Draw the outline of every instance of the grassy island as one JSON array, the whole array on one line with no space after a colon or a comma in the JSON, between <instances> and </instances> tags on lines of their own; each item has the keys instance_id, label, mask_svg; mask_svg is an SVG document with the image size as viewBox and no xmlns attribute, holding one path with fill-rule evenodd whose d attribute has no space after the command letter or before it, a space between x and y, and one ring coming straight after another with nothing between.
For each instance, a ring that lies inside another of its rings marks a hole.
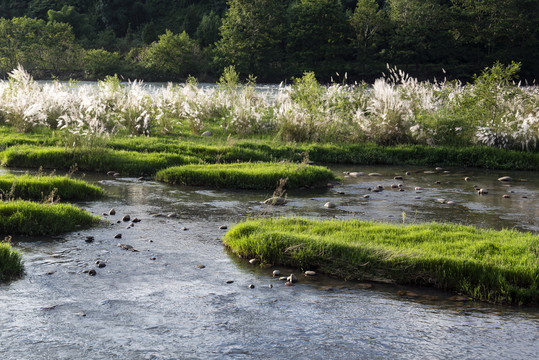
<instances>
[{"instance_id":1,"label":"grassy island","mask_svg":"<svg viewBox=\"0 0 539 360\"><path fill-rule=\"evenodd\" d=\"M7 175L0 175L0 198L6 199L17 199L41 201L52 195L56 198L57 197L61 200L84 200L100 198L105 194L104 190L97 186L89 184L82 180L72 179L65 176L35 176L25 175L21 176Z\"/></svg>"},{"instance_id":2,"label":"grassy island","mask_svg":"<svg viewBox=\"0 0 539 360\"><path fill-rule=\"evenodd\" d=\"M92 215L86 211L78 208L70 204L47 204L18 200L16 201L0 202L0 234L40 236L43 235L56 235L88 227L99 222L99 218Z\"/></svg>"},{"instance_id":3,"label":"grassy island","mask_svg":"<svg viewBox=\"0 0 539 360\"><path fill-rule=\"evenodd\" d=\"M315 186L324 185L330 180L335 179L333 174L328 168L317 166L312 166L305 164L281 163L237 163L235 164L189 165L174 167L159 171L156 175L156 179L162 181L174 184L220 188L251 189L274 189L279 185L280 179L287 178L286 188L298 188L304 186Z\"/></svg>"},{"instance_id":4,"label":"grassy island","mask_svg":"<svg viewBox=\"0 0 539 360\"><path fill-rule=\"evenodd\" d=\"M21 255L8 244L9 243L0 242L0 281L9 279L17 276L21 274L23 270L22 259Z\"/></svg>"},{"instance_id":5,"label":"grassy island","mask_svg":"<svg viewBox=\"0 0 539 360\"><path fill-rule=\"evenodd\" d=\"M242 256L255 257L266 263L278 264L312 270L347 279L368 280L388 280L396 283L424 285L463 293L475 299L495 302L539 305L539 236L507 230L499 231L478 229L470 226L430 224L404 226L354 220L332 220L324 221L293 218L250 220L238 224L227 233L224 239L224 244Z\"/></svg>"}]
</instances>

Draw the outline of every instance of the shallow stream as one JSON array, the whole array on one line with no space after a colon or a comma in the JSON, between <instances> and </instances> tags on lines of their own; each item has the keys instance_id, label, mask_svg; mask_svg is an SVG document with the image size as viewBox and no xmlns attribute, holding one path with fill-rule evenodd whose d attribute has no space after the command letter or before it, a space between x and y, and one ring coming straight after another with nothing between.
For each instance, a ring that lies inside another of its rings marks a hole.
<instances>
[{"instance_id":1,"label":"shallow stream","mask_svg":"<svg viewBox=\"0 0 539 360\"><path fill-rule=\"evenodd\" d=\"M522 308L451 300L452 294L426 289L387 285L346 282L319 276L309 279L302 277L296 286L289 287L270 276L275 268L254 266L227 252L220 241L227 229L219 229L223 225L230 226L248 216L264 214L297 215L320 218L350 218L409 223L430 221L462 223L491 228L511 228L539 233L539 173L449 169L442 170L396 167L338 166L332 168L341 177L345 171L370 173L377 172L382 176L345 177L341 184L329 189L289 191L286 206L269 208L261 203L271 192L215 190L174 186L131 178L114 178L103 175L87 175L85 180L98 183L111 195L104 200L77 204L99 216L114 208L117 215L103 217L108 225L52 238L15 238L16 248L23 252L26 274L22 279L0 285L0 359L388 359L535 359L539 350L539 312L537 308ZM121 220L125 213L142 220L131 227ZM488 195L479 196L473 185L488 190ZM513 182L504 183L496 180L502 176L512 176ZM132 245L137 252L122 249L118 243ZM329 201L337 205L333 210L323 207ZM378 185L385 187L381 192L368 191ZM104 262L107 267L97 268L96 260ZM91 277L85 271L95 269L97 274ZM390 187L401 183L404 191ZM92 243L85 242L88 236L95 237ZM393 180L396 175L402 175L404 180ZM285 275L293 270L280 268ZM121 232L122 239L113 238Z\"/></svg>"}]
</instances>

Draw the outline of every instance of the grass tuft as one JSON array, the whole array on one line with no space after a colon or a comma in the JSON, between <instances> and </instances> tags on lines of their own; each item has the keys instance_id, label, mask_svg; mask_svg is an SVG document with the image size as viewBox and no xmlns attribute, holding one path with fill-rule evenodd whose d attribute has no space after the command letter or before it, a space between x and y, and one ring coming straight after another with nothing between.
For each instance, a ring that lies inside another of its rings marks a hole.
<instances>
[{"instance_id":1,"label":"grass tuft","mask_svg":"<svg viewBox=\"0 0 539 360\"><path fill-rule=\"evenodd\" d=\"M70 204L46 204L20 200L14 201L0 202L0 234L37 236L50 235L55 235L80 229L89 227L99 222L99 218L92 215L86 211L78 208Z\"/></svg>"},{"instance_id":2,"label":"grass tuft","mask_svg":"<svg viewBox=\"0 0 539 360\"><path fill-rule=\"evenodd\" d=\"M35 176L25 175L21 176L5 175L0 175L0 199L6 200L13 199L18 199L39 201L44 200L52 194L57 198L64 201L71 200L87 200L99 198L105 195L104 190L97 186L89 184L82 180L72 179L65 176Z\"/></svg>"},{"instance_id":3,"label":"grass tuft","mask_svg":"<svg viewBox=\"0 0 539 360\"><path fill-rule=\"evenodd\" d=\"M9 243L4 242L0 242L0 281L8 280L21 275L23 271L22 257L19 252L13 249Z\"/></svg>"},{"instance_id":4,"label":"grass tuft","mask_svg":"<svg viewBox=\"0 0 539 360\"><path fill-rule=\"evenodd\" d=\"M539 305L539 236L507 230L499 231L478 229L470 226L456 225L429 224L405 226L353 220L312 220L293 218L248 220L235 226L225 235L224 243L236 253L244 256L255 257L264 262L308 269L316 269L321 272L347 279L368 280L386 279L403 284L425 285L463 293L475 299L501 303L526 304Z\"/></svg>"},{"instance_id":5,"label":"grass tuft","mask_svg":"<svg viewBox=\"0 0 539 360\"><path fill-rule=\"evenodd\" d=\"M156 175L156 179L162 181L174 184L220 188L249 189L274 189L279 185L281 179L287 179L286 186L290 188L298 188L304 186L317 186L324 185L330 180L335 179L333 174L328 168L317 166L311 166L304 164L280 163L238 163L234 164L189 165L174 167L159 171Z\"/></svg>"}]
</instances>

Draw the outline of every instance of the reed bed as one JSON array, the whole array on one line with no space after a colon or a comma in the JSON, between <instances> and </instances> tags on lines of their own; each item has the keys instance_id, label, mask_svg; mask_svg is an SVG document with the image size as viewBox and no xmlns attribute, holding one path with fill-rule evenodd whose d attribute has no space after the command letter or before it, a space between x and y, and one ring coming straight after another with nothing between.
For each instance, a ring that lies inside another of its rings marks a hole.
<instances>
[{"instance_id":1,"label":"reed bed","mask_svg":"<svg viewBox=\"0 0 539 360\"><path fill-rule=\"evenodd\" d=\"M538 152L539 126L539 90L535 87L523 87L512 82L518 71L518 64L507 65L496 64L477 76L473 84L443 81L421 82L396 69L388 68L387 74L370 85L364 84L332 84L325 86L318 83L313 73L307 73L290 85L282 86L272 95L257 92L252 85L219 86L212 88L201 88L192 83L162 87L147 86L137 81L122 85L117 77L110 77L94 86L54 83L38 85L24 69L18 68L10 73L9 80L0 82L0 123L11 126L21 132L29 132L38 129L62 129L72 135L70 139L74 143L92 138L106 138L116 134L132 135L199 134L205 130L211 129L225 136L230 134L240 136L264 135L278 138L284 141L349 143L366 142L382 145L415 144L433 146L464 146L483 145L498 148L534 152Z\"/></svg>"},{"instance_id":2,"label":"reed bed","mask_svg":"<svg viewBox=\"0 0 539 360\"><path fill-rule=\"evenodd\" d=\"M175 184L194 186L203 186L217 188L250 189L276 189L280 184L281 179L286 179L286 188L297 188L306 186L310 187L324 185L329 181L335 179L334 175L329 169L319 166L312 166L305 164L281 163L238 163L232 164L187 165L169 168L159 171L156 175L157 180Z\"/></svg>"},{"instance_id":3,"label":"reed bed","mask_svg":"<svg viewBox=\"0 0 539 360\"><path fill-rule=\"evenodd\" d=\"M396 225L355 220L312 220L296 218L254 219L245 221L233 227L224 237L225 245L244 257L255 257L266 263L285 265L307 270L313 270L347 279L361 280L390 281L403 284L425 285L462 293L479 300L518 304L539 304L539 236L508 230L499 231L478 229L470 226L442 224Z\"/></svg>"},{"instance_id":4,"label":"reed bed","mask_svg":"<svg viewBox=\"0 0 539 360\"><path fill-rule=\"evenodd\" d=\"M89 227L99 222L99 218L92 215L86 211L78 208L70 204L59 204L41 203L19 200L14 201L0 202L0 234L13 235L23 235L34 236L55 235L80 229Z\"/></svg>"},{"instance_id":5,"label":"reed bed","mask_svg":"<svg viewBox=\"0 0 539 360\"><path fill-rule=\"evenodd\" d=\"M89 184L82 180L72 179L66 176L39 176L24 175L20 176L8 175L0 175L0 199L6 200L11 199L16 199L40 201L49 199L55 201L66 201L89 200L103 197L105 194L104 190L97 186Z\"/></svg>"}]
</instances>

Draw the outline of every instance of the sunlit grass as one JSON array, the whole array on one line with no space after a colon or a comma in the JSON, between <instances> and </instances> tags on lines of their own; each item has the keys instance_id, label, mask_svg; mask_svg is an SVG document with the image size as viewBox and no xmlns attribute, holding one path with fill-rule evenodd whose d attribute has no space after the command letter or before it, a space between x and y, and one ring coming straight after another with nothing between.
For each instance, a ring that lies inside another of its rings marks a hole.
<instances>
[{"instance_id":1,"label":"sunlit grass","mask_svg":"<svg viewBox=\"0 0 539 360\"><path fill-rule=\"evenodd\" d=\"M8 175L0 175L0 199L6 200L11 199L36 200L37 201L45 200L50 197L54 200L59 198L62 201L70 201L95 199L104 196L104 190L97 186L89 184L82 180L72 179L65 176L38 176L24 175L20 176Z\"/></svg>"},{"instance_id":2,"label":"sunlit grass","mask_svg":"<svg viewBox=\"0 0 539 360\"><path fill-rule=\"evenodd\" d=\"M156 175L156 179L162 181L174 184L211 187L216 188L251 189L274 189L279 185L280 179L287 179L286 188L298 188L304 186L316 186L325 185L329 181L335 179L333 174L328 168L317 166L310 166L306 164L280 163L237 163L235 164L222 164L188 165L169 168L159 171Z\"/></svg>"},{"instance_id":3,"label":"sunlit grass","mask_svg":"<svg viewBox=\"0 0 539 360\"><path fill-rule=\"evenodd\" d=\"M348 279L366 280L373 279L387 279L404 284L426 285L463 293L476 299L498 302L533 304L539 304L539 236L507 230L499 231L478 229L470 226L433 224L402 226L373 222L331 220L327 221L288 218L284 219L258 219L245 221L232 228L224 237L224 243L235 252L244 256L255 257L264 262L318 271Z\"/></svg>"},{"instance_id":4,"label":"sunlit grass","mask_svg":"<svg viewBox=\"0 0 539 360\"><path fill-rule=\"evenodd\" d=\"M70 204L48 204L19 200L14 201L0 202L0 234L11 235L29 235L33 236L54 235L89 227L98 223L99 219L89 213Z\"/></svg>"}]
</instances>

